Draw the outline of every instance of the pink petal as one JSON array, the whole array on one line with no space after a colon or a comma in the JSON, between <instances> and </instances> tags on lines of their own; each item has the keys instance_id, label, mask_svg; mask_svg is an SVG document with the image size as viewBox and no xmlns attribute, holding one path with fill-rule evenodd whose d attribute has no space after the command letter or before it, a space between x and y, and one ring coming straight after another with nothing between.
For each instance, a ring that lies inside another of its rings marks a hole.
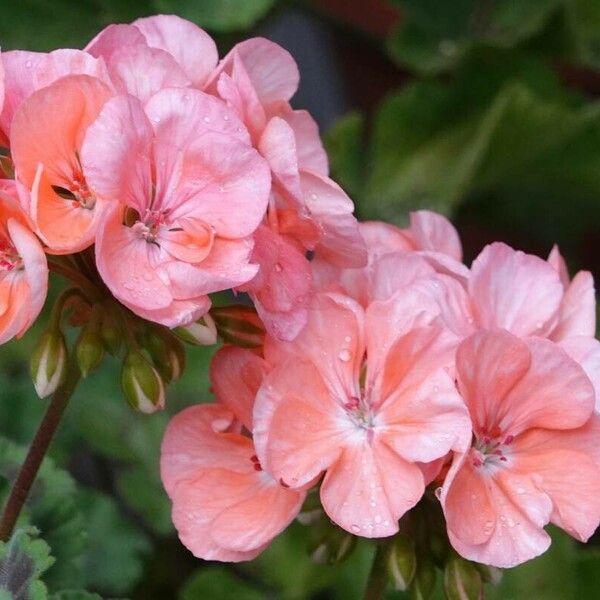
<instances>
[{"instance_id":1,"label":"pink petal","mask_svg":"<svg viewBox=\"0 0 600 600\"><path fill-rule=\"evenodd\" d=\"M177 221L178 227L166 229L165 231L161 231L159 238L161 247L172 256L178 260L189 263L200 263L209 255L213 245L214 237L214 232L207 226L203 222L193 218L182 218Z\"/></svg>"},{"instance_id":2,"label":"pink petal","mask_svg":"<svg viewBox=\"0 0 600 600\"><path fill-rule=\"evenodd\" d=\"M172 56L165 51L141 45L135 45L122 47L111 54L108 64L111 79L119 93L132 95L145 102L154 94L163 88L170 87L186 87L191 84L184 72Z\"/></svg>"},{"instance_id":3,"label":"pink petal","mask_svg":"<svg viewBox=\"0 0 600 600\"><path fill-rule=\"evenodd\" d=\"M446 455L450 450L465 451L470 445L472 435L470 418L452 379L444 369L453 363L455 343L443 331L434 327L415 329L398 340L388 352L377 401L380 407L377 412L377 427L382 439L402 457L412 462L429 462Z\"/></svg>"},{"instance_id":4,"label":"pink petal","mask_svg":"<svg viewBox=\"0 0 600 600\"><path fill-rule=\"evenodd\" d=\"M108 61L113 53L123 48L132 48L136 46L147 46L146 38L142 34L139 29L131 25L121 24L112 24L104 29L91 40L85 48L88 53L97 58L101 57Z\"/></svg>"},{"instance_id":5,"label":"pink petal","mask_svg":"<svg viewBox=\"0 0 600 600\"><path fill-rule=\"evenodd\" d=\"M410 231L418 250L437 252L448 256L459 262L462 260L462 246L457 231L449 221L441 215L430 211L423 210L410 213L410 220L411 224Z\"/></svg>"},{"instance_id":6,"label":"pink petal","mask_svg":"<svg viewBox=\"0 0 600 600\"><path fill-rule=\"evenodd\" d=\"M549 255L547 262L556 270L565 289L569 286L570 280L566 263L560 252L559 247L555 244L552 249Z\"/></svg>"},{"instance_id":7,"label":"pink petal","mask_svg":"<svg viewBox=\"0 0 600 600\"><path fill-rule=\"evenodd\" d=\"M576 337L571 337L559 343L560 347L564 349L569 356L581 365L594 387L596 398L596 411L600 413L600 342L594 338L578 336Z\"/></svg>"},{"instance_id":8,"label":"pink petal","mask_svg":"<svg viewBox=\"0 0 600 600\"><path fill-rule=\"evenodd\" d=\"M377 440L372 444L367 442L347 444L338 460L329 468L322 484L320 494L323 507L330 518L341 527L353 534L371 538L387 537L398 532L398 520L419 501L424 491L423 475L417 466L406 461L396 454L383 443Z\"/></svg>"},{"instance_id":9,"label":"pink petal","mask_svg":"<svg viewBox=\"0 0 600 600\"><path fill-rule=\"evenodd\" d=\"M180 148L186 148L197 138L208 131L222 133L237 139L245 144L250 146L250 137L245 127L234 111L221 101L214 97L196 90L184 89L165 89L157 92L146 104L145 111L153 125L158 138L172 146Z\"/></svg>"},{"instance_id":10,"label":"pink petal","mask_svg":"<svg viewBox=\"0 0 600 600\"><path fill-rule=\"evenodd\" d=\"M558 311L563 291L562 285L556 271L542 259L516 251L501 243L495 243L486 247L473 263L469 283L469 291L479 311L479 324L485 328L504 328L519 336L531 335L542 330L546 323L552 319Z\"/></svg>"},{"instance_id":11,"label":"pink petal","mask_svg":"<svg viewBox=\"0 0 600 600\"><path fill-rule=\"evenodd\" d=\"M367 264L367 250L363 239L359 232L357 219L352 215L354 207L350 199L336 183L329 179L308 171L302 171L301 176L301 183L305 203L311 213L313 218L322 229L322 235L315 248L315 252L323 259L337 266L344 267L361 267Z\"/></svg>"},{"instance_id":12,"label":"pink petal","mask_svg":"<svg viewBox=\"0 0 600 600\"><path fill-rule=\"evenodd\" d=\"M213 358L210 367L210 377L214 392L219 401L229 408L249 431L252 431L252 413L256 395L267 372L266 361L251 351L246 349L230 346L226 346L218 351Z\"/></svg>"},{"instance_id":13,"label":"pink petal","mask_svg":"<svg viewBox=\"0 0 600 600\"><path fill-rule=\"evenodd\" d=\"M180 483L185 481L192 482L204 469L221 468L246 474L251 473L253 469L249 456L253 453L251 441L238 435L225 435L221 433L230 429L234 423L235 417L228 408L215 404L189 406L171 419L163 437L161 448L161 479L168 494L173 498Z\"/></svg>"},{"instance_id":14,"label":"pink petal","mask_svg":"<svg viewBox=\"0 0 600 600\"><path fill-rule=\"evenodd\" d=\"M282 100L289 100L296 92L299 82L299 74L297 66L291 55L280 46L264 38L252 38L236 45L222 61L222 68L232 61L235 54L239 55L255 90L263 105Z\"/></svg>"},{"instance_id":15,"label":"pink petal","mask_svg":"<svg viewBox=\"0 0 600 600\"><path fill-rule=\"evenodd\" d=\"M105 199L117 201L137 209L142 217L150 202L152 185L151 174L151 151L152 129L139 100L131 96L118 96L108 101L94 122L88 128L81 151L81 161L87 181L94 191Z\"/></svg>"},{"instance_id":16,"label":"pink petal","mask_svg":"<svg viewBox=\"0 0 600 600\"><path fill-rule=\"evenodd\" d=\"M132 23L144 36L149 46L163 50L171 54L184 70L194 86L201 88L217 64L218 54L215 43L207 33L192 23L174 15L159 15L150 17L138 19Z\"/></svg>"},{"instance_id":17,"label":"pink petal","mask_svg":"<svg viewBox=\"0 0 600 600\"><path fill-rule=\"evenodd\" d=\"M596 330L596 302L593 276L589 272L579 271L566 290L561 302L559 313L558 323L550 336L553 340L560 341L573 336L585 336L593 338Z\"/></svg>"},{"instance_id":18,"label":"pink petal","mask_svg":"<svg viewBox=\"0 0 600 600\"><path fill-rule=\"evenodd\" d=\"M337 460L345 443L347 432L340 425L340 419L346 420L343 408L333 398L317 368L310 363L292 360L268 374L257 394L254 409L254 428L253 432L256 450L261 463L275 478L296 489L305 486Z\"/></svg>"},{"instance_id":19,"label":"pink petal","mask_svg":"<svg viewBox=\"0 0 600 600\"><path fill-rule=\"evenodd\" d=\"M110 81L106 66L103 60L95 58L90 54L84 51L69 49L59 49L47 54L45 59L42 63L38 65L34 72L33 82L35 90L49 85L63 77L71 75L88 75L99 79L110 86Z\"/></svg>"}]
</instances>

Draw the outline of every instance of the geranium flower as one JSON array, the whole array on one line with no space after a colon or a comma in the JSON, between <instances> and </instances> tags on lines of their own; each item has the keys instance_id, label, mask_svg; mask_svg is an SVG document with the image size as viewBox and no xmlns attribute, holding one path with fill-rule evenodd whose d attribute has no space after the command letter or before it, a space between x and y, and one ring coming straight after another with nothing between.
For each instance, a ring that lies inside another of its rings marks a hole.
<instances>
[{"instance_id":1,"label":"geranium flower","mask_svg":"<svg viewBox=\"0 0 600 600\"><path fill-rule=\"evenodd\" d=\"M597 462L597 426L590 426L590 419L594 420L594 391L582 368L554 343L540 338L519 339L505 330L478 332L463 342L458 350L456 362L459 389L468 407L473 423L474 438L470 449L462 455L456 455L441 494L450 540L457 551L465 558L500 567L512 567L544 552L550 544L550 538L542 528L550 521L580 540L587 541L600 522L600 472Z\"/></svg>"}]
</instances>

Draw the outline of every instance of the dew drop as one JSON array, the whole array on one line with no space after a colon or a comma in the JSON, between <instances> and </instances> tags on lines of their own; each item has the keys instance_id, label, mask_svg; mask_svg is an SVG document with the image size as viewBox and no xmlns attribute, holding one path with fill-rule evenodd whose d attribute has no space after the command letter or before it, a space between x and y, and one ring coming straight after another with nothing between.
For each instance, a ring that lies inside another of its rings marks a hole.
<instances>
[{"instance_id":1,"label":"dew drop","mask_svg":"<svg viewBox=\"0 0 600 600\"><path fill-rule=\"evenodd\" d=\"M359 525L353 524L352 526L351 524L351 529L354 533L358 533L361 531L361 527Z\"/></svg>"},{"instance_id":2,"label":"dew drop","mask_svg":"<svg viewBox=\"0 0 600 600\"><path fill-rule=\"evenodd\" d=\"M342 362L346 362L350 361L351 357L349 350L345 349L343 350L342 350L338 353L338 357Z\"/></svg>"},{"instance_id":3,"label":"dew drop","mask_svg":"<svg viewBox=\"0 0 600 600\"><path fill-rule=\"evenodd\" d=\"M275 271L280 272L282 271L282 266L278 263L276 263L275 266Z\"/></svg>"},{"instance_id":4,"label":"dew drop","mask_svg":"<svg viewBox=\"0 0 600 600\"><path fill-rule=\"evenodd\" d=\"M346 343L350 343L352 339L350 336L346 336L344 339Z\"/></svg>"},{"instance_id":5,"label":"dew drop","mask_svg":"<svg viewBox=\"0 0 600 600\"><path fill-rule=\"evenodd\" d=\"M219 418L218 418L213 420L211 424L213 429L216 431L224 431L229 426L229 422L227 419Z\"/></svg>"},{"instance_id":6,"label":"dew drop","mask_svg":"<svg viewBox=\"0 0 600 600\"><path fill-rule=\"evenodd\" d=\"M188 101L190 100L190 96L191 95L187 94L183 96L184 100Z\"/></svg>"},{"instance_id":7,"label":"dew drop","mask_svg":"<svg viewBox=\"0 0 600 600\"><path fill-rule=\"evenodd\" d=\"M144 272L143 277L145 281L152 281L153 277L151 273L149 272Z\"/></svg>"},{"instance_id":8,"label":"dew drop","mask_svg":"<svg viewBox=\"0 0 600 600\"><path fill-rule=\"evenodd\" d=\"M377 501L371 500L370 502L370 506L373 507L375 507L377 503L375 502Z\"/></svg>"},{"instance_id":9,"label":"dew drop","mask_svg":"<svg viewBox=\"0 0 600 600\"><path fill-rule=\"evenodd\" d=\"M379 524L380 523L382 522L382 517L380 515L376 515L374 518L375 523Z\"/></svg>"},{"instance_id":10,"label":"dew drop","mask_svg":"<svg viewBox=\"0 0 600 600\"><path fill-rule=\"evenodd\" d=\"M389 520L385 520L384 522L383 520L383 525L387 527L387 525L388 527L390 523Z\"/></svg>"},{"instance_id":11,"label":"dew drop","mask_svg":"<svg viewBox=\"0 0 600 600\"><path fill-rule=\"evenodd\" d=\"M27 60L25 64L25 65L27 68L31 68L32 66L32 62L31 60Z\"/></svg>"},{"instance_id":12,"label":"dew drop","mask_svg":"<svg viewBox=\"0 0 600 600\"><path fill-rule=\"evenodd\" d=\"M515 524L514 520L510 519L508 519L507 522L508 526L512 528L513 526L514 528Z\"/></svg>"},{"instance_id":13,"label":"dew drop","mask_svg":"<svg viewBox=\"0 0 600 600\"><path fill-rule=\"evenodd\" d=\"M521 495L525 493L525 489L521 487L518 487L516 490L517 494Z\"/></svg>"},{"instance_id":14,"label":"dew drop","mask_svg":"<svg viewBox=\"0 0 600 600\"><path fill-rule=\"evenodd\" d=\"M310 196L310 197L313 201L316 200L317 200L317 195L315 193L311 193Z\"/></svg>"},{"instance_id":15,"label":"dew drop","mask_svg":"<svg viewBox=\"0 0 600 600\"><path fill-rule=\"evenodd\" d=\"M225 121L229 121L230 119L229 115L224 115L224 119Z\"/></svg>"},{"instance_id":16,"label":"dew drop","mask_svg":"<svg viewBox=\"0 0 600 600\"><path fill-rule=\"evenodd\" d=\"M208 124L212 121L211 120L208 116L205 116L203 119L204 122Z\"/></svg>"}]
</instances>

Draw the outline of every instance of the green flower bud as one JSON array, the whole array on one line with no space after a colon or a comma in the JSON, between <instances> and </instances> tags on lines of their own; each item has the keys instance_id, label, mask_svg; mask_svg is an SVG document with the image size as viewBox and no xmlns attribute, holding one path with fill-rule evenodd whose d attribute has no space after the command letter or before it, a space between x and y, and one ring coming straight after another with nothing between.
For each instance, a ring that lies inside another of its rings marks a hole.
<instances>
[{"instance_id":1,"label":"green flower bud","mask_svg":"<svg viewBox=\"0 0 600 600\"><path fill-rule=\"evenodd\" d=\"M262 347L264 341L265 331L264 326L253 307L242 305L229 306L213 308L211 312L219 334L225 342L241 347L248 348Z\"/></svg>"},{"instance_id":2,"label":"green flower bud","mask_svg":"<svg viewBox=\"0 0 600 600\"><path fill-rule=\"evenodd\" d=\"M144 356L140 351L130 351L127 355L123 364L121 378L122 389L128 403L135 409L147 414L163 409L165 402L165 389L163 381L158 372Z\"/></svg>"},{"instance_id":3,"label":"green flower bud","mask_svg":"<svg viewBox=\"0 0 600 600\"><path fill-rule=\"evenodd\" d=\"M356 545L357 538L338 527L328 526L325 534L318 539L309 549L311 558L315 564L324 564L333 565L342 562L351 555Z\"/></svg>"},{"instance_id":4,"label":"green flower bud","mask_svg":"<svg viewBox=\"0 0 600 600\"><path fill-rule=\"evenodd\" d=\"M104 345L106 349L111 355L115 356L119 355L123 346L123 334L119 325L118 319L107 310L102 317L102 323L100 329L100 334Z\"/></svg>"},{"instance_id":5,"label":"green flower bud","mask_svg":"<svg viewBox=\"0 0 600 600\"><path fill-rule=\"evenodd\" d=\"M448 600L482 600L484 588L482 578L480 573L474 564L458 556L457 554L453 554L449 559L444 570L444 587L445 595Z\"/></svg>"},{"instance_id":6,"label":"green flower bud","mask_svg":"<svg viewBox=\"0 0 600 600\"><path fill-rule=\"evenodd\" d=\"M30 372L36 392L40 398L44 398L54 393L64 379L66 373L67 351L64 338L60 330L54 329L46 332L42 335L33 351L30 360Z\"/></svg>"},{"instance_id":7,"label":"green flower bud","mask_svg":"<svg viewBox=\"0 0 600 600\"><path fill-rule=\"evenodd\" d=\"M99 333L94 329L85 328L82 332L77 341L75 347L75 352L78 365L82 375L84 378L93 371L98 368L102 361L104 356L104 347L102 339Z\"/></svg>"},{"instance_id":8,"label":"green flower bud","mask_svg":"<svg viewBox=\"0 0 600 600\"><path fill-rule=\"evenodd\" d=\"M179 378L185 369L186 359L185 350L182 344L173 334L166 330L151 326L145 337L145 348L149 353L157 370L166 382L168 383Z\"/></svg>"},{"instance_id":9,"label":"green flower bud","mask_svg":"<svg viewBox=\"0 0 600 600\"><path fill-rule=\"evenodd\" d=\"M183 341L196 346L208 346L216 344L217 340L217 332L215 324L210 315L206 314L196 322L189 325L173 329L173 332Z\"/></svg>"},{"instance_id":10,"label":"green flower bud","mask_svg":"<svg viewBox=\"0 0 600 600\"><path fill-rule=\"evenodd\" d=\"M387 558L387 563L389 579L397 590L402 591L406 591L412 581L416 571L417 562L416 557L414 541L410 537L403 533L398 533L394 538L390 547Z\"/></svg>"},{"instance_id":11,"label":"green flower bud","mask_svg":"<svg viewBox=\"0 0 600 600\"><path fill-rule=\"evenodd\" d=\"M430 598L435 588L436 572L435 566L432 560L426 555L419 554L416 570L412 581L409 587L410 596L412 600L426 600Z\"/></svg>"}]
</instances>

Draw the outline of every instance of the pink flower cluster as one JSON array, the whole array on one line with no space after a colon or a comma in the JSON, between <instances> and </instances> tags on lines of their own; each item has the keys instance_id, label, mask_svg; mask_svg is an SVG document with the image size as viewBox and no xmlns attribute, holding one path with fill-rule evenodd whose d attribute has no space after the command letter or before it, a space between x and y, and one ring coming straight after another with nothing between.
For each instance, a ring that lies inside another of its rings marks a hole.
<instances>
[{"instance_id":1,"label":"pink flower cluster","mask_svg":"<svg viewBox=\"0 0 600 600\"><path fill-rule=\"evenodd\" d=\"M248 292L270 331L281 338L292 338L306 322L312 274L306 252L314 252L329 264L347 267L364 265L367 256L349 198L328 176L328 165L315 122L306 111L293 110L288 102L298 87L298 70L288 51L263 38L250 39L234 47L220 62L212 37L193 24L175 16L156 16L106 28L82 50L62 49L47 53L12 51L1 54L0 144L7 149L0 189L1 298L0 343L24 332L38 315L46 295L47 270L43 253L59 255L79 253L93 246L96 265L103 282L117 300L140 317L170 327L190 325L210 309L209 293L232 288Z\"/></svg>"},{"instance_id":2,"label":"pink flower cluster","mask_svg":"<svg viewBox=\"0 0 600 600\"><path fill-rule=\"evenodd\" d=\"M336 268L317 257L311 265L317 288L309 303L307 324L293 341L267 335L263 346L255 351L225 345L212 362L211 377L217 403L188 408L174 418L167 430L162 447L162 479L173 503L173 518L182 541L197 557L228 561L252 559L298 515L307 492L316 487L326 516L350 534L372 538L393 536L402 526L401 518L419 502L429 485L441 502L451 544L465 558L500 567L511 567L545 552L551 541L543 526L553 523L585 542L600 523L600 422L595 404L600 383L600 343L595 340L595 302L592 275L582 271L571 281L556 247L547 261L496 242L486 247L468 269L461 261L461 244L453 227L442 217L425 211L412 213L410 229L403 230L380 222L360 225L368 250L368 266L351 269Z\"/></svg>"}]
</instances>

